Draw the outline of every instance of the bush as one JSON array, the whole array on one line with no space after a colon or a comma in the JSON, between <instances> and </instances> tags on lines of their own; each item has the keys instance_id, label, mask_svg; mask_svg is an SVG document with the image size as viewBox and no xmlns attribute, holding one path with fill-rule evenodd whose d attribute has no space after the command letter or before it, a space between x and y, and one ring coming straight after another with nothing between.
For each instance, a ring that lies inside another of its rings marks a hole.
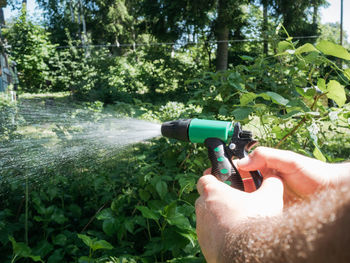
<instances>
[{"instance_id":1,"label":"bush","mask_svg":"<svg viewBox=\"0 0 350 263\"><path fill-rule=\"evenodd\" d=\"M349 69L341 70L334 61L330 60L328 55L342 59L350 59L350 54L342 47L326 41L322 41L315 46L308 44L296 47L292 40L288 40L278 43L278 56L267 58L254 58L245 56L246 63L235 67L227 71L214 73L206 73L192 82L193 103L203 107L203 114L213 118L240 121L255 131L261 142L265 145L285 148L311 155L319 159L333 161L335 157L347 158L344 154L350 145L346 141L341 147L343 154L339 155L331 151L326 145L333 139L343 141L343 133L349 133L341 128L347 126L349 113L348 106L345 107L347 90L343 86L349 85L350 75ZM326 152L323 155L321 149L323 145ZM332 118L333 114L338 117L336 121ZM331 128L333 135L328 132ZM331 107L334 103L335 107Z\"/></svg>"}]
</instances>

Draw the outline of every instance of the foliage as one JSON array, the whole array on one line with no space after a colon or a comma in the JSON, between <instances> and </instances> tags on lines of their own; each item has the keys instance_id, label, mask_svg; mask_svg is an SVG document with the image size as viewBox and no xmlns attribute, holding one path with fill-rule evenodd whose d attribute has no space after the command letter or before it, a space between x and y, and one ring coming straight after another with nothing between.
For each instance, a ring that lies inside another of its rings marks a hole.
<instances>
[{"instance_id":1,"label":"foliage","mask_svg":"<svg viewBox=\"0 0 350 263\"><path fill-rule=\"evenodd\" d=\"M267 145L287 148L308 154L313 153L315 157L325 160L321 153L320 148L322 144L327 144L328 129L334 129L332 117L336 113L337 124L345 127L349 126L348 119L349 111L343 107L346 101L346 90L344 86L349 85L349 79L348 70L342 70L328 56L349 60L350 54L342 47L327 41L321 41L315 46L307 44L298 47L291 37L278 44L278 55L273 57L255 59L245 55L246 64L237 66L228 71L215 73L206 73L199 78L192 82L193 86L192 91L196 100L192 101L203 106L203 114L216 118L229 119L234 116L235 120L258 127L258 135L263 143ZM338 138L342 140L343 129L338 129ZM333 160L333 155L330 151L326 156L329 160Z\"/></svg>"},{"instance_id":2,"label":"foliage","mask_svg":"<svg viewBox=\"0 0 350 263\"><path fill-rule=\"evenodd\" d=\"M5 139L15 130L16 130L17 126L16 121L15 123L16 110L14 102L12 102L7 98L4 96L0 94L0 113L1 111L0 118L0 132L3 136L3 138L0 138L0 142Z\"/></svg>"},{"instance_id":3,"label":"foliage","mask_svg":"<svg viewBox=\"0 0 350 263\"><path fill-rule=\"evenodd\" d=\"M51 262L204 262L196 239L194 203L198 195L195 188L196 182L208 162L205 147L162 138L127 147L119 153L101 159L98 153L69 161L54 163L34 172L42 177L30 177L25 181L6 181L2 173L1 187L3 195L0 204L0 258L2 262L11 262L16 254L34 259ZM69 79L76 79L71 84L75 93L90 96L100 88L99 82L123 94L129 94L129 102L122 96L111 96L109 92L106 97L119 102L103 109L103 102L97 101L76 105L76 110L70 112L70 117L93 122L123 110L122 114L145 119L161 121L179 118L205 118L241 121L245 129L252 130L262 145L289 149L330 162L343 160L350 155L349 134L350 106L347 100L350 71L340 69L337 59L348 60L350 55L347 50L327 41L320 42L316 45L299 45L290 37L276 45L277 56L262 58L245 55L240 57L244 63L222 72L197 74L197 79L184 82L195 73L186 71L189 67L193 72L198 67L191 59L181 56L172 61L170 57L147 56L148 52L110 59L107 54L94 55L94 50L86 58L84 50L72 49L72 60L78 61L76 65L62 65L67 74L75 74L60 83L69 84ZM56 135L61 145L72 145L68 138L75 135L75 131L68 127L46 127L47 131ZM85 81L84 76L96 74L93 82ZM106 60L105 67L99 66L98 56ZM38 153L44 153L44 145L38 145ZM8 103L1 102L0 106L11 107ZM38 178L46 178L44 182L38 183ZM19 169L21 173L32 174L28 171ZM24 134L25 138L31 139L30 135ZM14 129L9 135L17 134Z\"/></svg>"},{"instance_id":4,"label":"foliage","mask_svg":"<svg viewBox=\"0 0 350 263\"><path fill-rule=\"evenodd\" d=\"M335 22L337 23L326 23L322 25L320 25L320 35L319 39L322 40L327 40L334 43L340 43L340 35L339 30L340 26L339 22ZM346 31L344 31L343 34L343 42L344 42L343 46L348 48L349 50L350 46L350 42L349 44L346 40L348 39L348 35Z\"/></svg>"},{"instance_id":5,"label":"foliage","mask_svg":"<svg viewBox=\"0 0 350 263\"><path fill-rule=\"evenodd\" d=\"M52 80L52 77L50 73L50 66L53 64L55 55L55 45L50 42L49 37L50 33L40 26L34 24L26 19L26 14L25 9L23 9L20 17L16 20L12 26L4 30L4 35L11 46L11 59L17 62L18 77L20 84L20 91L27 92L41 92L49 89L49 86Z\"/></svg>"}]
</instances>

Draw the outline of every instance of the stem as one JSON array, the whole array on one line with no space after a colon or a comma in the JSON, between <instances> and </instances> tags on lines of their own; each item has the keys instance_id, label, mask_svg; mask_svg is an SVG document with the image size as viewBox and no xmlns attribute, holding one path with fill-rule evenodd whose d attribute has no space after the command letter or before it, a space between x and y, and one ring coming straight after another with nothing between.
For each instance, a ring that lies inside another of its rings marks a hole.
<instances>
[{"instance_id":1,"label":"stem","mask_svg":"<svg viewBox=\"0 0 350 263\"><path fill-rule=\"evenodd\" d=\"M27 175L25 182L25 227L25 242L28 246L28 221L29 205L29 192L28 181L28 177Z\"/></svg>"},{"instance_id":2,"label":"stem","mask_svg":"<svg viewBox=\"0 0 350 263\"><path fill-rule=\"evenodd\" d=\"M191 155L191 151L190 151L182 162L179 167L180 169L183 168L183 167L185 163L189 158Z\"/></svg>"},{"instance_id":3,"label":"stem","mask_svg":"<svg viewBox=\"0 0 350 263\"><path fill-rule=\"evenodd\" d=\"M89 253L89 259L88 263L90 263L90 262L92 255L92 250L90 246Z\"/></svg>"},{"instance_id":4,"label":"stem","mask_svg":"<svg viewBox=\"0 0 350 263\"><path fill-rule=\"evenodd\" d=\"M298 129L302 124L306 122L307 119L305 115L302 120L287 134L275 145L275 148L279 148L282 143Z\"/></svg>"},{"instance_id":5,"label":"stem","mask_svg":"<svg viewBox=\"0 0 350 263\"><path fill-rule=\"evenodd\" d=\"M99 212L108 204L106 203L102 205L95 214L88 222L81 231L82 232L84 232L86 229L92 222L96 217Z\"/></svg>"},{"instance_id":6,"label":"stem","mask_svg":"<svg viewBox=\"0 0 350 263\"><path fill-rule=\"evenodd\" d=\"M148 231L149 240L151 241L152 238L150 230L149 221L150 220L146 219L147 225L147 233Z\"/></svg>"},{"instance_id":7,"label":"stem","mask_svg":"<svg viewBox=\"0 0 350 263\"><path fill-rule=\"evenodd\" d=\"M290 136L295 133L298 128L307 121L307 116L305 115L301 121L287 134L277 143L275 147L278 148L279 148L282 143ZM314 106L315 107L317 102L321 97L326 95L327 94L322 94L320 95L316 95L314 98L314 100L312 106L309 108L312 110L314 110Z\"/></svg>"},{"instance_id":8,"label":"stem","mask_svg":"<svg viewBox=\"0 0 350 263\"><path fill-rule=\"evenodd\" d=\"M15 254L12 260L11 259L11 263L14 263L15 262L18 255L19 254Z\"/></svg>"}]
</instances>

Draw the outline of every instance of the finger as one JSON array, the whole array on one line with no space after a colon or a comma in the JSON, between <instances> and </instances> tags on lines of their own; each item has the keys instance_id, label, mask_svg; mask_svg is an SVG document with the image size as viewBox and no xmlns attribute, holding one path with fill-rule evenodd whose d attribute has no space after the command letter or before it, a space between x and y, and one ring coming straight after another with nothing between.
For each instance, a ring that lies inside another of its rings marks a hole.
<instances>
[{"instance_id":1,"label":"finger","mask_svg":"<svg viewBox=\"0 0 350 263\"><path fill-rule=\"evenodd\" d=\"M259 193L266 195L266 194L274 197L275 198L283 197L284 189L283 181L279 177L275 176L270 176L265 178L264 178L263 182L261 186L257 191Z\"/></svg>"},{"instance_id":2,"label":"finger","mask_svg":"<svg viewBox=\"0 0 350 263\"><path fill-rule=\"evenodd\" d=\"M207 168L203 173L203 175L207 175L212 173L211 172L212 168Z\"/></svg>"},{"instance_id":3,"label":"finger","mask_svg":"<svg viewBox=\"0 0 350 263\"><path fill-rule=\"evenodd\" d=\"M288 171L292 171L298 168L297 162L301 157L306 158L298 154L288 151L264 147L257 147L250 155L237 161L238 168L247 171L259 170L265 167L288 173Z\"/></svg>"},{"instance_id":4,"label":"finger","mask_svg":"<svg viewBox=\"0 0 350 263\"><path fill-rule=\"evenodd\" d=\"M212 175L208 174L201 176L197 183L197 190L200 195L206 194L204 195L206 195L214 188L219 181Z\"/></svg>"},{"instance_id":5,"label":"finger","mask_svg":"<svg viewBox=\"0 0 350 263\"><path fill-rule=\"evenodd\" d=\"M205 201L204 200L202 196L200 196L195 202L195 208L196 216L199 217L203 214L206 209Z\"/></svg>"}]
</instances>

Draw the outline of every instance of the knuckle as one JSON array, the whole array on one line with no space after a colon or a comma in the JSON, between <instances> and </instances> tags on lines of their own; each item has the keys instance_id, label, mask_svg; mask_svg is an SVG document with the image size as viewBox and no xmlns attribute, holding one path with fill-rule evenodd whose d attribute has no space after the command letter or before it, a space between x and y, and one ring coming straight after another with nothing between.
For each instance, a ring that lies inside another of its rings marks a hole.
<instances>
[{"instance_id":1,"label":"knuckle","mask_svg":"<svg viewBox=\"0 0 350 263\"><path fill-rule=\"evenodd\" d=\"M207 194L215 189L214 185L215 183L215 182L212 177L214 177L211 175L204 175L198 180L197 187L201 189L204 194ZM214 179L216 180L215 177Z\"/></svg>"},{"instance_id":2,"label":"knuckle","mask_svg":"<svg viewBox=\"0 0 350 263\"><path fill-rule=\"evenodd\" d=\"M253 157L258 157L258 158L262 156L266 155L266 153L268 150L268 148L263 146L258 146L253 152L253 154L252 152Z\"/></svg>"}]
</instances>

